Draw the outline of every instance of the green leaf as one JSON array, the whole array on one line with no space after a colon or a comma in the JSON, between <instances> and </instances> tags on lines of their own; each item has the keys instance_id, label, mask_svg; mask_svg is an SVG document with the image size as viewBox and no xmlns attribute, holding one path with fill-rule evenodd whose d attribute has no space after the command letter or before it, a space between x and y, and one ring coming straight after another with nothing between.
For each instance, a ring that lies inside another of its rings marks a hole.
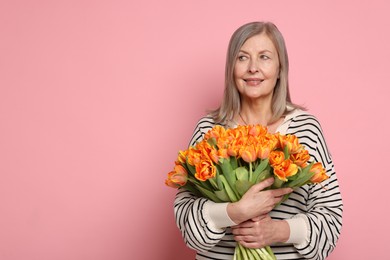
<instances>
[{"instance_id":1,"label":"green leaf","mask_svg":"<svg viewBox=\"0 0 390 260\"><path fill-rule=\"evenodd\" d=\"M195 175L196 171L195 167L191 165L188 163L188 158L186 161L186 167L193 176Z\"/></svg>"},{"instance_id":2,"label":"green leaf","mask_svg":"<svg viewBox=\"0 0 390 260\"><path fill-rule=\"evenodd\" d=\"M250 181L246 180L237 180L236 183L236 189L241 197L244 195L253 184Z\"/></svg>"},{"instance_id":3,"label":"green leaf","mask_svg":"<svg viewBox=\"0 0 390 260\"><path fill-rule=\"evenodd\" d=\"M238 166L237 158L235 156L231 156L229 159L231 166L233 169L236 169Z\"/></svg>"},{"instance_id":4,"label":"green leaf","mask_svg":"<svg viewBox=\"0 0 390 260\"><path fill-rule=\"evenodd\" d=\"M302 172L302 170L299 166L298 169L298 171L295 175L288 177L288 182L294 181L294 180L298 179Z\"/></svg>"},{"instance_id":5,"label":"green leaf","mask_svg":"<svg viewBox=\"0 0 390 260\"><path fill-rule=\"evenodd\" d=\"M229 196L227 194L225 190L217 190L213 192L215 193L215 194L221 201L226 202L230 202Z\"/></svg>"},{"instance_id":6,"label":"green leaf","mask_svg":"<svg viewBox=\"0 0 390 260\"><path fill-rule=\"evenodd\" d=\"M224 202L220 200L214 193L207 189L206 189L203 187L197 184L195 184L197 188L203 195L204 196L209 199L215 202Z\"/></svg>"},{"instance_id":7,"label":"green leaf","mask_svg":"<svg viewBox=\"0 0 390 260\"><path fill-rule=\"evenodd\" d=\"M206 189L211 190L213 190L213 188L211 184L209 183L211 182L205 181L201 181L197 179L194 177L189 177L188 180L189 181L194 184L197 185L201 186Z\"/></svg>"},{"instance_id":8,"label":"green leaf","mask_svg":"<svg viewBox=\"0 0 390 260\"><path fill-rule=\"evenodd\" d=\"M302 170L299 174L296 179L290 182L288 182L286 186L289 187L293 188L296 187L300 187L304 185L309 182L314 173L310 172L310 170L313 164L313 161L311 164L302 169Z\"/></svg>"},{"instance_id":9,"label":"green leaf","mask_svg":"<svg viewBox=\"0 0 390 260\"><path fill-rule=\"evenodd\" d=\"M239 167L235 169L235 174L238 180L248 180L249 176L249 174L248 170L244 167Z\"/></svg>"},{"instance_id":10,"label":"green leaf","mask_svg":"<svg viewBox=\"0 0 390 260\"><path fill-rule=\"evenodd\" d=\"M195 187L193 183L189 182L187 182L186 185L183 186L183 188L191 192L195 195L199 197L199 196L203 196L202 195L199 190Z\"/></svg>"},{"instance_id":11,"label":"green leaf","mask_svg":"<svg viewBox=\"0 0 390 260\"><path fill-rule=\"evenodd\" d=\"M268 157L267 159L261 160L260 164L257 166L253 173L253 177L252 175L253 180L257 180L260 173L264 171L267 167L268 165L269 167L269 162Z\"/></svg>"},{"instance_id":12,"label":"green leaf","mask_svg":"<svg viewBox=\"0 0 390 260\"><path fill-rule=\"evenodd\" d=\"M255 181L255 183L258 183L270 177L271 177L271 173L269 169L266 169L260 173Z\"/></svg>"},{"instance_id":13,"label":"green leaf","mask_svg":"<svg viewBox=\"0 0 390 260\"><path fill-rule=\"evenodd\" d=\"M236 176L234 171L228 159L222 158L219 161L222 171L222 173L220 176L220 177L224 176L230 186L230 187L234 187L236 180ZM235 195L237 196L238 194L236 193Z\"/></svg>"},{"instance_id":14,"label":"green leaf","mask_svg":"<svg viewBox=\"0 0 390 260\"><path fill-rule=\"evenodd\" d=\"M212 178L208 179L208 180L213 188L214 189L218 189L218 186L215 178Z\"/></svg>"},{"instance_id":15,"label":"green leaf","mask_svg":"<svg viewBox=\"0 0 390 260\"><path fill-rule=\"evenodd\" d=\"M282 180L280 180L276 175L274 178L274 182L271 187L273 188L271 189L275 189L280 188L287 182L285 182Z\"/></svg>"},{"instance_id":16,"label":"green leaf","mask_svg":"<svg viewBox=\"0 0 390 260\"><path fill-rule=\"evenodd\" d=\"M219 165L216 165L216 178L217 186L218 186L217 190L221 190L223 189L223 185L221 179L220 180L221 169Z\"/></svg>"},{"instance_id":17,"label":"green leaf","mask_svg":"<svg viewBox=\"0 0 390 260\"><path fill-rule=\"evenodd\" d=\"M230 199L231 202L235 202L238 201L238 195L237 197L236 193L229 184L224 175L220 175L220 178L224 186L224 190L225 190L227 194Z\"/></svg>"}]
</instances>

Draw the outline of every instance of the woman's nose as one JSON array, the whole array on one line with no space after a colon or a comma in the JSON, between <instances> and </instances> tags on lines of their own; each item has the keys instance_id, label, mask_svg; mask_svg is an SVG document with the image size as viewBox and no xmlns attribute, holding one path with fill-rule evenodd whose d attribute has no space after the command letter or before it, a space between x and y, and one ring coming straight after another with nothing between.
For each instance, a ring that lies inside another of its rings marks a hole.
<instances>
[{"instance_id":1,"label":"woman's nose","mask_svg":"<svg viewBox=\"0 0 390 260\"><path fill-rule=\"evenodd\" d=\"M249 71L251 73L255 73L259 71L259 66L258 62L254 61L251 61L249 64L248 72Z\"/></svg>"}]
</instances>

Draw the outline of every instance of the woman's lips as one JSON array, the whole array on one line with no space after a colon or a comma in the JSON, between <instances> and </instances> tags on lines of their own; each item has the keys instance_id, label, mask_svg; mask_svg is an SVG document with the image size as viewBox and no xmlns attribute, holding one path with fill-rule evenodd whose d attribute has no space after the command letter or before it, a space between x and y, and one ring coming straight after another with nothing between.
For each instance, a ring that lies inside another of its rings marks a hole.
<instances>
[{"instance_id":1,"label":"woman's lips","mask_svg":"<svg viewBox=\"0 0 390 260\"><path fill-rule=\"evenodd\" d=\"M256 86L260 84L263 80L258 78L247 78L249 79L244 79L244 80L248 86Z\"/></svg>"}]
</instances>

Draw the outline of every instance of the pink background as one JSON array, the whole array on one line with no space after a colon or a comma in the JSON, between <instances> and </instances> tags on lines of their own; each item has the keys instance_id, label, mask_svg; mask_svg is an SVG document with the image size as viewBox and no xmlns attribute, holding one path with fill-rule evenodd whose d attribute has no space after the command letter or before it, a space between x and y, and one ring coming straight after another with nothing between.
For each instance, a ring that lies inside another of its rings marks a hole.
<instances>
[{"instance_id":1,"label":"pink background","mask_svg":"<svg viewBox=\"0 0 390 260\"><path fill-rule=\"evenodd\" d=\"M178 150L186 148L196 122L206 110L218 106L222 94L225 54L229 38L237 27L249 21L268 20L275 22L285 36L291 63L291 88L294 101L308 107L321 121L337 170L345 205L343 230L338 246L329 259L384 259L387 251L390 224L387 220L389 195L388 182L389 131L387 110L390 49L390 7L387 0L353 1L156 1L89 1L85 0L59 1L1 0L0 8L0 260L63 260L194 259L194 252L186 248L174 223L172 207L175 190L165 187L163 183L167 172L171 170Z\"/></svg>"}]
</instances>

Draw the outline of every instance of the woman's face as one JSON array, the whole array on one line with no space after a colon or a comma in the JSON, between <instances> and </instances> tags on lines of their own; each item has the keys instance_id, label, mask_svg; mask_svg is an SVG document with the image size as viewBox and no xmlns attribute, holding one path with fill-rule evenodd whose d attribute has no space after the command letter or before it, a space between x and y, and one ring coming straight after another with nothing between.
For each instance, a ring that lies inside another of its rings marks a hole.
<instances>
[{"instance_id":1,"label":"woman's face","mask_svg":"<svg viewBox=\"0 0 390 260\"><path fill-rule=\"evenodd\" d=\"M242 46L239 52L234 68L234 77L237 88L243 100L250 99L268 98L272 99L273 90L279 76L279 66L280 68L278 53L271 39L264 33L249 38Z\"/></svg>"}]
</instances>

